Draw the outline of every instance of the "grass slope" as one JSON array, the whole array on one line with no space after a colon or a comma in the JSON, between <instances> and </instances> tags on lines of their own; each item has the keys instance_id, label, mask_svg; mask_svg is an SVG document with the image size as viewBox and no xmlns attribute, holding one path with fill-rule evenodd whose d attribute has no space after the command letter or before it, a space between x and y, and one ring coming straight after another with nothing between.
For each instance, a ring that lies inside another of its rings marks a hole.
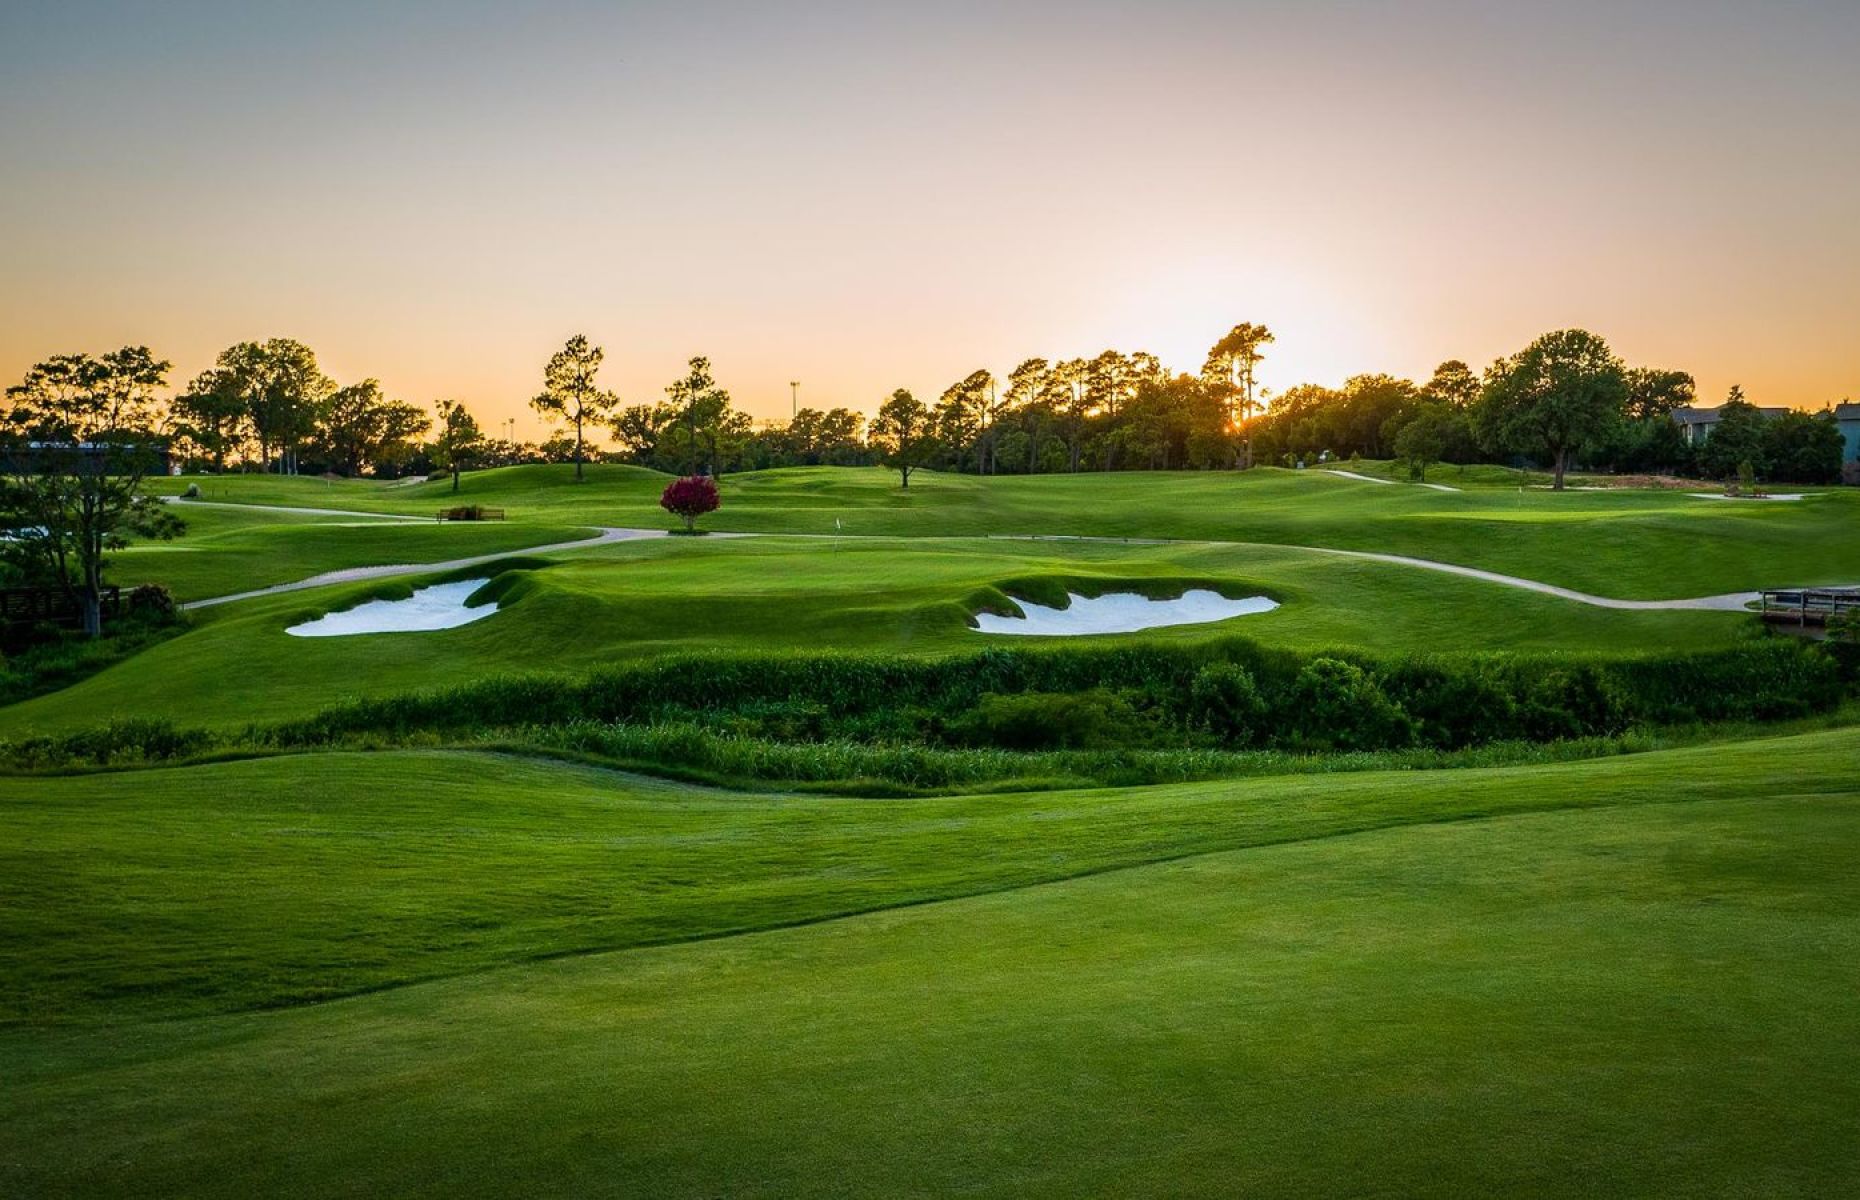
<instances>
[{"instance_id":1,"label":"grass slope","mask_svg":"<svg viewBox=\"0 0 1860 1200\"><path fill-rule=\"evenodd\" d=\"M308 714L345 698L403 692L500 671L583 671L605 663L677 651L842 651L931 654L1023 640L981 635L968 628L969 607L986 589L1025 579L1202 581L1219 583L1237 595L1265 592L1284 602L1277 612L1144 634L1151 639L1196 639L1237 634L1306 650L1351 647L1380 652L1451 650L1559 650L1624 653L1724 645L1753 633L1753 621L1729 612L1617 612L1440 573L1268 546L1133 545L982 540L914 540L677 539L617 544L564 557L563 564L537 573L503 613L467 626L443 632L305 640L286 635L285 627L366 594L376 585L349 585L246 602L198 613L197 628L75 686L0 712L0 737L90 727L106 714L164 716L183 726L228 726Z\"/></svg>"},{"instance_id":2,"label":"grass slope","mask_svg":"<svg viewBox=\"0 0 1860 1200\"><path fill-rule=\"evenodd\" d=\"M437 562L591 537L595 532L589 527L559 524L491 523L409 523L375 520L353 522L311 515L264 512L187 506L181 510L189 531L172 542L139 542L111 558L110 581L126 586L152 582L165 585L178 600L186 601L231 594L302 579L336 569L407 563Z\"/></svg>"},{"instance_id":3,"label":"grass slope","mask_svg":"<svg viewBox=\"0 0 1860 1200\"><path fill-rule=\"evenodd\" d=\"M1773 794L1849 791L1859 759L1849 729L1544 767L1269 778L1150 788L892 800L781 797L704 790L545 761L443 751L301 756L90 776L9 779L0 818L0 1017L30 1022L268 1007L551 955L695 938L1013 886L1172 857L1403 824L1527 811L1749 795L1755 779Z\"/></svg>"},{"instance_id":4,"label":"grass slope","mask_svg":"<svg viewBox=\"0 0 1860 1200\"><path fill-rule=\"evenodd\" d=\"M515 945L569 944L616 918L668 917L691 931L1018 884L1193 852L1202 857L784 931L536 964L283 1012L0 1034L0 1189L15 1194L933 1195L1836 1195L1860 1186L1849 1147L1860 1132L1860 876L1860 800L1851 741L1835 734L1673 752L1579 766L930 803L751 801L667 790L650 794L561 768L435 755L354 756L40 782L7 809L10 880L38 860L46 910L73 913L75 945L109 927L83 969L160 988L165 959L206 977L290 978L325 954L344 964L407 956L424 930L443 943L514 920L529 930ZM277 789L304 777L325 781L305 796ZM716 908L681 912L683 898L706 895Z\"/></svg>"},{"instance_id":5,"label":"grass slope","mask_svg":"<svg viewBox=\"0 0 1860 1200\"><path fill-rule=\"evenodd\" d=\"M990 478L920 473L906 493L881 469L800 468L732 475L722 479L724 508L704 523L718 530L833 534L921 536L1031 533L1205 539L1325 546L1406 554L1494 570L1620 598L1661 599L1790 584L1860 582L1860 496L1851 489L1827 491L1795 503L1712 503L1662 489L1564 493L1476 486L1457 493L1352 481L1325 472L1264 469L1247 473L1122 473ZM669 527L655 501L667 477L638 468L602 465L577 486L568 467L516 467L474 473L464 478L460 501L504 506L521 519ZM209 491L232 499L427 514L450 497L449 482L407 487L256 477L208 481ZM178 490L186 480L162 480Z\"/></svg>"}]
</instances>

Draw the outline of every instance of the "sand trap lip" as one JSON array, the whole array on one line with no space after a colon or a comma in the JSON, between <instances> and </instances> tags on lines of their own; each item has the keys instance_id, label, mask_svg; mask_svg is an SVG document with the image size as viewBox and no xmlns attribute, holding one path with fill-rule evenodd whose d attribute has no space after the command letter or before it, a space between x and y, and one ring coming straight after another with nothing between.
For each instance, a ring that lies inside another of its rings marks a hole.
<instances>
[{"instance_id":1,"label":"sand trap lip","mask_svg":"<svg viewBox=\"0 0 1860 1200\"><path fill-rule=\"evenodd\" d=\"M289 627L285 631L297 637L322 637L385 633L434 631L458 627L495 614L499 606L490 604L475 608L466 608L466 599L486 583L485 578L436 585L416 590L410 598L396 600L374 599L350 609L328 613L314 620Z\"/></svg>"},{"instance_id":2,"label":"sand trap lip","mask_svg":"<svg viewBox=\"0 0 1860 1200\"><path fill-rule=\"evenodd\" d=\"M1069 636L1135 632L1153 628L1215 622L1238 616L1267 612L1280 607L1277 602L1261 595L1234 600L1208 589L1191 589L1176 599L1156 600L1134 593L1111 593L1092 598L1069 592L1069 607L1055 608L1016 599L1025 616L1019 618L983 612L975 617L977 632L1020 635Z\"/></svg>"}]
</instances>

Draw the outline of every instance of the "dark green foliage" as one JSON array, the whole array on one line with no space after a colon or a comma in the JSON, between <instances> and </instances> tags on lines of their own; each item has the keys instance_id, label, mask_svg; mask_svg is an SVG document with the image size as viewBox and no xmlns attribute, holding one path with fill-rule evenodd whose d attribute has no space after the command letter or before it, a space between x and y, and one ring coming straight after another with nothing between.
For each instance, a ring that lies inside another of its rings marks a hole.
<instances>
[{"instance_id":1,"label":"dark green foliage","mask_svg":"<svg viewBox=\"0 0 1860 1200\"><path fill-rule=\"evenodd\" d=\"M960 741L1015 750L1098 748L1130 744L1137 715L1126 701L1105 688L1097 688L1086 692L1062 693L1031 692L1014 695L984 694L972 709L952 724L951 732Z\"/></svg>"},{"instance_id":2,"label":"dark green foliage","mask_svg":"<svg viewBox=\"0 0 1860 1200\"><path fill-rule=\"evenodd\" d=\"M174 617L177 612L176 603L167 588L159 584L144 584L134 588L128 598L128 610L131 615L147 620L165 621Z\"/></svg>"},{"instance_id":3,"label":"dark green foliage","mask_svg":"<svg viewBox=\"0 0 1860 1200\"><path fill-rule=\"evenodd\" d=\"M6 755L10 765L27 770L72 765L114 765L174 760L203 754L215 746L213 736L201 730L178 730L167 720L130 719L114 721L93 729L62 736L31 739L6 746Z\"/></svg>"},{"instance_id":4,"label":"dark green foliage","mask_svg":"<svg viewBox=\"0 0 1860 1200\"><path fill-rule=\"evenodd\" d=\"M1204 729L1231 745L1250 745L1266 733L1265 720L1269 707L1252 674L1243 666L1228 662L1216 662L1198 670L1190 683L1188 716L1192 725Z\"/></svg>"},{"instance_id":5,"label":"dark green foliage","mask_svg":"<svg viewBox=\"0 0 1860 1200\"><path fill-rule=\"evenodd\" d=\"M1269 746L1401 747L1414 742L1454 748L1505 740L1607 735L1632 725L1774 717L1826 710L1844 691L1836 663L1817 646L1774 638L1712 653L1593 661L1503 656L1374 660L1339 654L1314 659L1236 639L1198 644L987 650L961 658L923 659L835 655L682 656L572 679L545 676L492 678L446 690L350 703L269 732L279 745L316 744L358 734L408 734L591 721L630 723L689 722L744 734L880 740L962 740L965 722L987 696L1114 694L1132 713L1126 744L1140 744L1171 728L1179 745L1209 734Z\"/></svg>"},{"instance_id":6,"label":"dark green foliage","mask_svg":"<svg viewBox=\"0 0 1860 1200\"><path fill-rule=\"evenodd\" d=\"M1385 694L1377 678L1359 665L1333 658L1320 657L1311 661L1301 671L1281 705L1285 722L1301 746L1354 750L1401 748L1413 743L1416 725L1406 712Z\"/></svg>"},{"instance_id":7,"label":"dark green foliage","mask_svg":"<svg viewBox=\"0 0 1860 1200\"><path fill-rule=\"evenodd\" d=\"M1450 751L1482 745L1611 737L1633 728L1792 717L1831 710L1851 688L1855 666L1837 661L1834 647L1775 637L1712 653L1585 661L1562 657L1471 656L1380 660L1341 654L1309 657L1241 641L1039 649L990 649L965 657L926 659L832 655L675 657L578 678L523 676L486 679L442 690L352 702L300 721L249 730L224 744L256 748L481 737L491 732L576 725L687 726L733 737L800 743L851 742L883 747L987 746L1012 749L1256 747L1297 751L1385 751L1417 746ZM0 751L19 761L24 743Z\"/></svg>"}]
</instances>

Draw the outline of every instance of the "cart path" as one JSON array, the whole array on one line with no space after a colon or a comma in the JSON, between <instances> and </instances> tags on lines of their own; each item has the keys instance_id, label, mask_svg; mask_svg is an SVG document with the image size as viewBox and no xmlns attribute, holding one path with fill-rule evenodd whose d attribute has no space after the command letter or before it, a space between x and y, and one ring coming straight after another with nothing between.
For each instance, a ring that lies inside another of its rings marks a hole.
<instances>
[{"instance_id":1,"label":"cart path","mask_svg":"<svg viewBox=\"0 0 1860 1200\"><path fill-rule=\"evenodd\" d=\"M1262 546L1378 562L1439 572L1533 592L1604 609L1643 611L1683 610L1737 612L1760 600L1760 593L1753 590L1698 597L1657 600L1629 600L1595 595L1543 582L1462 565L1404 555L1282 543L1261 543L1200 539L1147 539L1084 535L982 535L989 539L1159 545ZM454 570L514 557L585 549L619 542L669 536L665 529L599 527L595 537L437 562L350 568L327 572L301 580L184 603L180 607L190 610L329 585ZM717 532L707 538L800 538L812 540L908 540L889 535L865 535ZM259 505L226 505L337 515L385 515ZM936 540L972 540L969 536Z\"/></svg>"},{"instance_id":2,"label":"cart path","mask_svg":"<svg viewBox=\"0 0 1860 1200\"><path fill-rule=\"evenodd\" d=\"M1316 468L1322 473L1374 484L1395 485L1405 481L1400 481L1369 476L1352 471L1334 468ZM1439 483L1409 481L1412 485L1438 491L1458 493L1462 489Z\"/></svg>"}]
</instances>

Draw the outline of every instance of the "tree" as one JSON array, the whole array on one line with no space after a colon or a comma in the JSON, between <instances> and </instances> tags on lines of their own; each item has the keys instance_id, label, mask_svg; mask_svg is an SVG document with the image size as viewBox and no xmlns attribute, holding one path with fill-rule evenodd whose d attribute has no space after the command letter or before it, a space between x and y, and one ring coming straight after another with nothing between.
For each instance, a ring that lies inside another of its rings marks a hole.
<instances>
[{"instance_id":1,"label":"tree","mask_svg":"<svg viewBox=\"0 0 1860 1200\"><path fill-rule=\"evenodd\" d=\"M295 473L297 446L314 431L322 405L334 386L319 370L314 353L305 345L292 339L274 338L261 343L245 342L230 347L218 357L217 366L227 374L226 384L242 399L245 415L260 446L261 464L264 471L270 472L275 449L282 473Z\"/></svg>"},{"instance_id":2,"label":"tree","mask_svg":"<svg viewBox=\"0 0 1860 1200\"><path fill-rule=\"evenodd\" d=\"M79 605L86 635L100 637L102 581L106 553L127 546L131 535L169 540L184 527L174 514L140 489L145 475L161 463L157 389L164 385L170 363L155 359L147 348L136 345L96 357L85 354L61 355L33 366L20 384L7 389L0 448L6 471L0 485L0 513L12 532L4 544L7 555L39 577L48 577Z\"/></svg>"},{"instance_id":3,"label":"tree","mask_svg":"<svg viewBox=\"0 0 1860 1200\"><path fill-rule=\"evenodd\" d=\"M1459 410L1469 410L1480 396L1480 380L1462 360L1448 360L1438 365L1429 381L1422 390L1423 396L1430 401Z\"/></svg>"},{"instance_id":4,"label":"tree","mask_svg":"<svg viewBox=\"0 0 1860 1200\"><path fill-rule=\"evenodd\" d=\"M907 489L911 472L934 457L939 447L931 433L931 414L925 405L905 389L898 389L884 401L871 425L872 440L881 450L881 463L900 472L902 488Z\"/></svg>"},{"instance_id":5,"label":"tree","mask_svg":"<svg viewBox=\"0 0 1860 1200\"><path fill-rule=\"evenodd\" d=\"M1407 464L1416 480L1425 481L1427 467L1442 458L1452 435L1456 412L1443 403L1433 402L1422 405L1401 427L1393 442L1394 453Z\"/></svg>"},{"instance_id":6,"label":"tree","mask_svg":"<svg viewBox=\"0 0 1860 1200\"><path fill-rule=\"evenodd\" d=\"M1698 453L1698 463L1701 471L1709 478L1727 480L1739 474L1742 464L1749 463L1756 475L1767 475L1769 467L1765 429L1766 421L1761 411L1745 399L1741 387L1733 386L1719 412L1718 421L1711 429Z\"/></svg>"},{"instance_id":7,"label":"tree","mask_svg":"<svg viewBox=\"0 0 1860 1200\"><path fill-rule=\"evenodd\" d=\"M570 337L563 350L552 355L545 367L544 390L531 400L531 407L550 422L565 421L573 425L575 478L578 482L583 479L584 445L584 426L605 423L619 403L618 395L597 386L596 377L605 353L600 347L592 345L583 334Z\"/></svg>"},{"instance_id":8,"label":"tree","mask_svg":"<svg viewBox=\"0 0 1860 1200\"><path fill-rule=\"evenodd\" d=\"M187 441L210 457L214 474L224 473L227 450L240 443L248 409L237 376L224 368L214 367L200 374L171 403L174 435Z\"/></svg>"},{"instance_id":9,"label":"tree","mask_svg":"<svg viewBox=\"0 0 1860 1200\"><path fill-rule=\"evenodd\" d=\"M1248 429L1255 407L1255 374L1258 363L1263 361L1262 348L1276 339L1263 324L1243 323L1235 326L1210 349L1204 368L1204 377L1217 382L1224 381L1236 397L1238 414L1233 424L1245 436L1242 466L1252 466L1251 438Z\"/></svg>"},{"instance_id":10,"label":"tree","mask_svg":"<svg viewBox=\"0 0 1860 1200\"><path fill-rule=\"evenodd\" d=\"M716 386L708 358L700 356L689 359L687 374L665 388L671 411L667 429L675 442L674 452L680 456L685 474L696 475L700 460L706 462L711 473L717 473L731 448L749 434L750 424L746 416L733 410L728 392Z\"/></svg>"},{"instance_id":11,"label":"tree","mask_svg":"<svg viewBox=\"0 0 1860 1200\"><path fill-rule=\"evenodd\" d=\"M434 461L442 470L449 471L452 477L452 492L460 491L460 474L465 467L474 464L484 447L484 437L478 423L460 403L440 399L436 405L438 439L434 449Z\"/></svg>"},{"instance_id":12,"label":"tree","mask_svg":"<svg viewBox=\"0 0 1860 1200\"><path fill-rule=\"evenodd\" d=\"M1685 371L1637 367L1627 371L1625 377L1627 392L1626 409L1628 417L1637 421L1668 419L1677 408L1691 405L1696 397L1696 384L1693 376Z\"/></svg>"},{"instance_id":13,"label":"tree","mask_svg":"<svg viewBox=\"0 0 1860 1200\"><path fill-rule=\"evenodd\" d=\"M1833 483L1840 480L1844 441L1832 412L1812 414L1792 410L1764 423L1763 452L1769 463L1771 478L1783 481L1812 484Z\"/></svg>"},{"instance_id":14,"label":"tree","mask_svg":"<svg viewBox=\"0 0 1860 1200\"><path fill-rule=\"evenodd\" d=\"M1621 418L1628 396L1623 366L1601 338L1582 330L1566 330L1543 335L1519 353L1495 366L1482 392L1476 417L1481 437L1491 448L1526 453L1547 453L1553 464L1553 489L1564 490L1566 472L1576 451L1605 437Z\"/></svg>"},{"instance_id":15,"label":"tree","mask_svg":"<svg viewBox=\"0 0 1860 1200\"><path fill-rule=\"evenodd\" d=\"M985 370L977 370L947 389L942 395L934 411L935 421L941 441L951 455L953 468L959 472L963 469L968 448L976 444L982 432L993 384L992 376ZM978 455L978 473L981 468Z\"/></svg>"},{"instance_id":16,"label":"tree","mask_svg":"<svg viewBox=\"0 0 1860 1200\"><path fill-rule=\"evenodd\" d=\"M374 378L333 391L325 406L322 419L316 433L316 444L335 466L340 466L349 477L359 475L364 468L404 459L411 453L412 443L432 426L431 418L414 405L387 399ZM442 418L446 410L443 401L439 407Z\"/></svg>"},{"instance_id":17,"label":"tree","mask_svg":"<svg viewBox=\"0 0 1860 1200\"><path fill-rule=\"evenodd\" d=\"M720 493L714 477L693 475L675 479L664 489L660 501L661 507L683 519L687 533L694 533L696 518L720 508Z\"/></svg>"}]
</instances>

